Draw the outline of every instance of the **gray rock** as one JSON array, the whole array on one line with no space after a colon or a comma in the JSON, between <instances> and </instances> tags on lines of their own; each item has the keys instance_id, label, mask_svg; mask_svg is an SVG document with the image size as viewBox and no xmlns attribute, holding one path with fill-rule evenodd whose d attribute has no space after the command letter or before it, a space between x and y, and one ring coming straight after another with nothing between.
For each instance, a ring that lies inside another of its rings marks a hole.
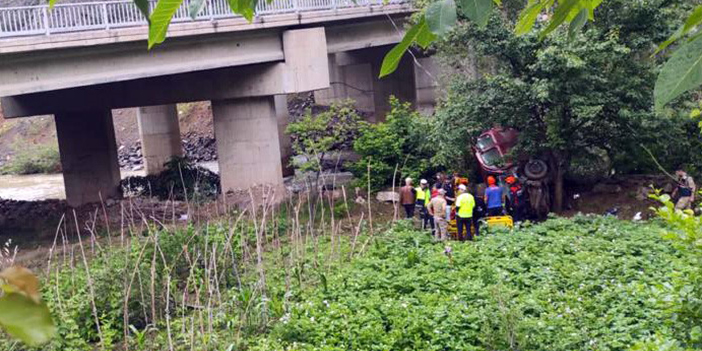
<instances>
[{"instance_id":1,"label":"gray rock","mask_svg":"<svg viewBox=\"0 0 702 351\"><path fill-rule=\"evenodd\" d=\"M639 201L643 201L647 199L651 192L651 188L642 186L637 189L636 195L636 199Z\"/></svg>"},{"instance_id":2,"label":"gray rock","mask_svg":"<svg viewBox=\"0 0 702 351\"><path fill-rule=\"evenodd\" d=\"M382 192L378 192L376 196L376 199L380 202L399 202L400 198L400 194L396 192L389 191L386 191Z\"/></svg>"}]
</instances>

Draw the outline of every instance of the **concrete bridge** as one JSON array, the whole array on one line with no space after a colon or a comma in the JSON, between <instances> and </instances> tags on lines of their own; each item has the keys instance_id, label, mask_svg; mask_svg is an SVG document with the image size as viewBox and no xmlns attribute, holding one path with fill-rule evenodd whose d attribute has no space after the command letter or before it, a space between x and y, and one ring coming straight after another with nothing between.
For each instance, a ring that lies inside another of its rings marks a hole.
<instances>
[{"instance_id":1,"label":"concrete bridge","mask_svg":"<svg viewBox=\"0 0 702 351\"><path fill-rule=\"evenodd\" d=\"M428 58L404 59L396 73L381 80L377 79L382 58L392 44L400 42L404 23L413 10L404 0L358 0L275 0L270 3L263 1L252 24L230 13L224 0L208 0L208 5L193 21L186 17L186 4L176 14L165 43L150 51L146 49L147 27L131 1L58 5L53 11L45 7L0 8L0 100L3 114L7 118L54 114L68 203L74 206L119 196L119 171L111 109L139 106L138 121L147 173L157 173L171 156L182 155L176 103L211 100L223 191L242 189L261 184L282 185L283 167L291 153L289 139L283 132L287 121L286 94L314 91L318 101L322 103L348 97L356 99L360 108L381 117L388 108L387 99L392 94L421 106L433 103L433 81L426 72L433 68Z\"/></svg>"}]
</instances>

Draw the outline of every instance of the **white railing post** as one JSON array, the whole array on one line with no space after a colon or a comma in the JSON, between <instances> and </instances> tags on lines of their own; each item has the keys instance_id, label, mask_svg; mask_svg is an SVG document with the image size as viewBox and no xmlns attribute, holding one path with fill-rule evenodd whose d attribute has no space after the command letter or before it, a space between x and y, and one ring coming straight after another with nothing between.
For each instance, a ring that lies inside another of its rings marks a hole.
<instances>
[{"instance_id":1,"label":"white railing post","mask_svg":"<svg viewBox=\"0 0 702 351\"><path fill-rule=\"evenodd\" d=\"M48 6L43 6L42 8L43 26L44 24L45 33L47 36L50 35L50 31L48 13Z\"/></svg>"},{"instance_id":2,"label":"white railing post","mask_svg":"<svg viewBox=\"0 0 702 351\"><path fill-rule=\"evenodd\" d=\"M110 29L110 25L108 16L108 12L107 3L102 3L103 21L106 29L108 30Z\"/></svg>"},{"instance_id":3,"label":"white railing post","mask_svg":"<svg viewBox=\"0 0 702 351\"><path fill-rule=\"evenodd\" d=\"M0 29L0 36L7 37L30 35L51 35L64 32L75 32L87 30L109 30L113 28L141 25L145 21L139 20L134 16L142 17L140 13L130 0L102 0L101 2L85 3L76 3L69 5L58 6L50 11L48 6L36 6L9 8L4 8L0 13L0 17L4 22L5 27ZM299 15L303 12L307 12L323 10L333 10L335 14L341 9L371 7L376 6L383 7L387 4L408 4L408 0L273 0L270 4L264 0L260 0L256 8L256 17L289 13L293 12ZM204 0L208 12L197 16L196 20L214 22L218 18L233 18L238 17L229 12L226 0ZM182 22L188 16L181 7L174 17L174 22ZM147 0L152 13L155 6L155 0Z\"/></svg>"}]
</instances>

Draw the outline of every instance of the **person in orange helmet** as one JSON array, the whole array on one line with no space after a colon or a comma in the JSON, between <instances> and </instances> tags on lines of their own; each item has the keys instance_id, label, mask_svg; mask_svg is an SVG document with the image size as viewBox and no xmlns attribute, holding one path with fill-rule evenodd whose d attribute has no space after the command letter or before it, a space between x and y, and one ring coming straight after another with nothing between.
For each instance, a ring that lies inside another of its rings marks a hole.
<instances>
[{"instance_id":1,"label":"person in orange helmet","mask_svg":"<svg viewBox=\"0 0 702 351\"><path fill-rule=\"evenodd\" d=\"M526 206L525 192L522 186L518 180L515 176L509 175L505 180L509 187L508 198L506 205L508 212L513 218L515 222L520 222L524 219Z\"/></svg>"},{"instance_id":2,"label":"person in orange helmet","mask_svg":"<svg viewBox=\"0 0 702 351\"><path fill-rule=\"evenodd\" d=\"M488 187L485 192L485 202L487 206L487 212L488 216L499 216L503 215L503 190L496 185L496 180L494 176L488 176L487 179Z\"/></svg>"}]
</instances>

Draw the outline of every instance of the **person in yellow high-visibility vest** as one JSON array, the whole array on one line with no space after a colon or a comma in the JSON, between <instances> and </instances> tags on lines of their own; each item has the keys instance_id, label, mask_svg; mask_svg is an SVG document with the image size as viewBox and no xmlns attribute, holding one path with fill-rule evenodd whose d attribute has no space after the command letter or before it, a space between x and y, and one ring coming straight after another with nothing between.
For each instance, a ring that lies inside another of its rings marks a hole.
<instances>
[{"instance_id":1,"label":"person in yellow high-visibility vest","mask_svg":"<svg viewBox=\"0 0 702 351\"><path fill-rule=\"evenodd\" d=\"M420 183L420 187L415 188L416 194L416 208L419 209L420 217L422 224L422 229L431 228L433 233L434 228L433 217L430 216L428 212L428 205L431 199L431 192L429 188L427 180L421 179Z\"/></svg>"},{"instance_id":2,"label":"person in yellow high-visibility vest","mask_svg":"<svg viewBox=\"0 0 702 351\"><path fill-rule=\"evenodd\" d=\"M476 202L474 197L467 191L467 187L463 184L458 186L459 194L456 200L456 216L458 240L463 241L466 239L473 241L473 236L471 230L472 217ZM464 228L466 232L466 237L463 236L463 232Z\"/></svg>"}]
</instances>

